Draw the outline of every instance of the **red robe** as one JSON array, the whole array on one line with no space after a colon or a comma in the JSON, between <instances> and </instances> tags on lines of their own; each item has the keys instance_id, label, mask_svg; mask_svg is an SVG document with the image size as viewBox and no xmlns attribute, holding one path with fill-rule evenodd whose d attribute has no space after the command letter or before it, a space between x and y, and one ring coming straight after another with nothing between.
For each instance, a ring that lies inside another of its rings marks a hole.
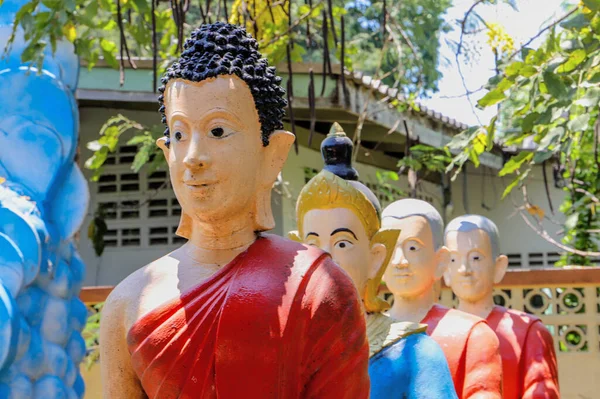
<instances>
[{"instance_id":1,"label":"red robe","mask_svg":"<svg viewBox=\"0 0 600 399\"><path fill-rule=\"evenodd\" d=\"M557 362L552 337L541 321L537 317L518 311L498 306L495 307L487 318L488 323L498 336L503 364L503 386L505 399L559 399Z\"/></svg>"},{"instance_id":2,"label":"red robe","mask_svg":"<svg viewBox=\"0 0 600 399\"><path fill-rule=\"evenodd\" d=\"M219 398L223 399L262 398L369 398L368 364L369 353L364 320L357 293L350 279L324 252L271 235L258 239L250 248L197 287L145 315L132 326L128 334L128 345L134 369L149 399Z\"/></svg>"},{"instance_id":3,"label":"red robe","mask_svg":"<svg viewBox=\"0 0 600 399\"><path fill-rule=\"evenodd\" d=\"M456 391L459 399L502 399L502 363L499 352L499 340L483 319L470 314L436 304L430 310L421 323L428 324L427 333L440 345L446 356Z\"/></svg>"}]
</instances>

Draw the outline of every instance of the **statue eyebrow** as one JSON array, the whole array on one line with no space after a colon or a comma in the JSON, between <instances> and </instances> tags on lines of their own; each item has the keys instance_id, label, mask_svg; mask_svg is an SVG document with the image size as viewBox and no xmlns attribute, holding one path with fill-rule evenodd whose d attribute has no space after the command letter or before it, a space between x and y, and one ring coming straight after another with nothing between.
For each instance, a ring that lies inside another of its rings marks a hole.
<instances>
[{"instance_id":1,"label":"statue eyebrow","mask_svg":"<svg viewBox=\"0 0 600 399\"><path fill-rule=\"evenodd\" d=\"M332 236L333 236L338 233L342 232L346 232L351 234L354 238L354 239L358 240L354 232L347 228L339 228L335 230L329 235Z\"/></svg>"},{"instance_id":2,"label":"statue eyebrow","mask_svg":"<svg viewBox=\"0 0 600 399\"><path fill-rule=\"evenodd\" d=\"M316 233L314 232L310 232L308 233L307 233L306 237L313 235L314 236L318 237L320 236Z\"/></svg>"}]
</instances>

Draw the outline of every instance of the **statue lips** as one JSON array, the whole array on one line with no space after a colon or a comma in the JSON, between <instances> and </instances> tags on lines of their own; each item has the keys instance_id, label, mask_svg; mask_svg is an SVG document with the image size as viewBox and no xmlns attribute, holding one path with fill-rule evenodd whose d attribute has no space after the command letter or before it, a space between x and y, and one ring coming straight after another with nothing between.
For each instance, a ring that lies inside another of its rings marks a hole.
<instances>
[{"instance_id":1,"label":"statue lips","mask_svg":"<svg viewBox=\"0 0 600 399\"><path fill-rule=\"evenodd\" d=\"M188 180L184 181L184 185L195 195L201 197L205 196L209 193L215 189L217 182L209 181L202 181Z\"/></svg>"}]
</instances>

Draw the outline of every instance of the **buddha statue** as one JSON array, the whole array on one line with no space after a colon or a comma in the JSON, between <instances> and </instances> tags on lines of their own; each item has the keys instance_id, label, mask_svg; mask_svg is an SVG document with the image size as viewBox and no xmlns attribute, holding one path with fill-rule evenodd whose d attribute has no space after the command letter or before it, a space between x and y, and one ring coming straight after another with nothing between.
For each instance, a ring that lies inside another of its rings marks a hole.
<instances>
[{"instance_id":1,"label":"buddha statue","mask_svg":"<svg viewBox=\"0 0 600 399\"><path fill-rule=\"evenodd\" d=\"M190 240L181 247L133 273L117 286L106 301L101 322L101 362L105 397L110 399L233 398L367 398L369 389L368 368L368 349L364 319L352 281L323 251L262 232L274 227L270 198L272 186L286 159L295 136L283 130L282 118L286 104L280 78L258 51L258 44L242 27L221 23L201 25L186 42L180 58L170 66L162 79L160 108L166 128L165 137L158 140L169 166L171 183L183 211L178 234Z\"/></svg>"},{"instance_id":2,"label":"buddha statue","mask_svg":"<svg viewBox=\"0 0 600 399\"><path fill-rule=\"evenodd\" d=\"M458 309L485 319L489 325L495 332L499 340L503 366L503 387L505 399L516 399L559 398L557 362L552 337L539 318L523 312L494 305L493 295L493 286L502 280L507 269L509 259L504 255L500 254L498 229L492 221L480 215L465 215L452 220L448 225L445 232L445 243L451 254L450 266L443 275L447 286L451 287L458 299Z\"/></svg>"},{"instance_id":3,"label":"buddha statue","mask_svg":"<svg viewBox=\"0 0 600 399\"><path fill-rule=\"evenodd\" d=\"M435 284L447 269L451 254L443 244L443 221L436 209L427 202L415 199L403 199L394 202L385 208L382 214L382 225L384 229L397 229L401 230L391 259L383 278L388 288L393 293L394 301L389 313L392 318L426 324L428 333L441 347L446 357L458 397L464 399L471 398L502 399L502 366L499 350L498 338L482 318L457 310L449 309L435 303Z\"/></svg>"},{"instance_id":4,"label":"buddha statue","mask_svg":"<svg viewBox=\"0 0 600 399\"><path fill-rule=\"evenodd\" d=\"M380 217L381 208L376 197L368 188L358 181L358 174L351 164L352 143L336 122L321 147L325 163L324 169L307 183L299 195L296 210L298 231L289 233L292 238L330 253L334 260L351 278L362 299L361 305L365 313L370 356L369 371L371 382L371 398L398 398L447 399L456 398L449 370L442 350L425 332L426 326L416 323L394 320L383 313L389 307L388 303L377 296L382 277L400 232L396 229L380 229Z\"/></svg>"}]
</instances>

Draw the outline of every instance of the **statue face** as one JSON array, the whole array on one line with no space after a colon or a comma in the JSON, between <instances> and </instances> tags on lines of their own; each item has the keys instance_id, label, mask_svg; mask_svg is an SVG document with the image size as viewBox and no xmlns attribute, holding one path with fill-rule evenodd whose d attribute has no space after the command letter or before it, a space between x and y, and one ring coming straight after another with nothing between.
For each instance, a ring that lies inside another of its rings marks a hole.
<instances>
[{"instance_id":1,"label":"statue face","mask_svg":"<svg viewBox=\"0 0 600 399\"><path fill-rule=\"evenodd\" d=\"M475 229L467 232L451 231L446 234L446 245L451 252L451 258L449 267L444 276L447 285L449 285L460 300L475 302L493 294L493 288L496 276L496 261L493 257L490 240L486 232L480 229Z\"/></svg>"},{"instance_id":2,"label":"statue face","mask_svg":"<svg viewBox=\"0 0 600 399\"><path fill-rule=\"evenodd\" d=\"M370 240L358 216L348 208L334 208L332 209L314 209L307 212L304 217L303 224L303 238L304 243L318 247L326 252L330 253L334 261L348 273L361 295L367 282L376 272L382 264L386 249L381 245L371 248Z\"/></svg>"},{"instance_id":3,"label":"statue face","mask_svg":"<svg viewBox=\"0 0 600 399\"><path fill-rule=\"evenodd\" d=\"M227 75L196 83L179 79L169 82L165 94L166 115L171 136L170 147L162 146L168 160L172 185L184 212L198 220L213 223L224 218L232 218L245 212L253 213L257 192L262 181L260 175L265 172L262 166L267 150L262 144L260 135L261 127L251 92L247 84L236 76Z\"/></svg>"},{"instance_id":4,"label":"statue face","mask_svg":"<svg viewBox=\"0 0 600 399\"><path fill-rule=\"evenodd\" d=\"M391 260L384 275L384 280L392 293L396 296L408 298L419 295L432 287L436 279L441 277L445 264L440 257L446 253L441 250L436 252L434 248L433 237L428 221L423 216L413 216L402 219L397 219L389 217L383 219L383 227L401 229Z\"/></svg>"}]
</instances>

